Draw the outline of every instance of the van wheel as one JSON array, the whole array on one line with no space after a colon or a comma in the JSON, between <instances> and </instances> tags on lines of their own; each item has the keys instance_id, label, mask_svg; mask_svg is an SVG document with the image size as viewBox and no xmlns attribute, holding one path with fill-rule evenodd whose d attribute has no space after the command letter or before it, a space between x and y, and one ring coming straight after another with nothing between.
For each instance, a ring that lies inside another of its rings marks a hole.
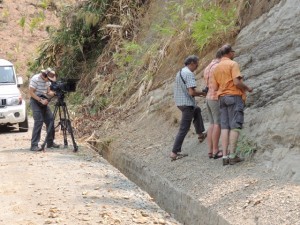
<instances>
[{"instance_id":1,"label":"van wheel","mask_svg":"<svg viewBox=\"0 0 300 225\"><path fill-rule=\"evenodd\" d=\"M26 118L24 122L19 123L19 131L22 132L27 132L28 130L28 119L26 115Z\"/></svg>"}]
</instances>

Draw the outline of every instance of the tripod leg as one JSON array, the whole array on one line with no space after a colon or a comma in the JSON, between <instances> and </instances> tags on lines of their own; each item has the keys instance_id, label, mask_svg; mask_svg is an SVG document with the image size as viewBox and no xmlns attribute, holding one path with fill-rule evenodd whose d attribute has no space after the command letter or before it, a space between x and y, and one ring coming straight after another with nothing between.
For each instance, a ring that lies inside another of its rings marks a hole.
<instances>
[{"instance_id":1,"label":"tripod leg","mask_svg":"<svg viewBox=\"0 0 300 225\"><path fill-rule=\"evenodd\" d=\"M64 117L62 121L61 119L62 127L64 142L64 148L67 148L68 144L67 137L67 116L66 109L66 105L64 102L62 108L63 113L63 117Z\"/></svg>"},{"instance_id":2,"label":"tripod leg","mask_svg":"<svg viewBox=\"0 0 300 225\"><path fill-rule=\"evenodd\" d=\"M65 119L66 117L66 127L68 130L71 136L74 149L74 152L77 152L78 151L78 147L75 141L75 140L72 127L71 124L71 123L68 110L66 105L64 105L64 112L66 116Z\"/></svg>"}]
</instances>

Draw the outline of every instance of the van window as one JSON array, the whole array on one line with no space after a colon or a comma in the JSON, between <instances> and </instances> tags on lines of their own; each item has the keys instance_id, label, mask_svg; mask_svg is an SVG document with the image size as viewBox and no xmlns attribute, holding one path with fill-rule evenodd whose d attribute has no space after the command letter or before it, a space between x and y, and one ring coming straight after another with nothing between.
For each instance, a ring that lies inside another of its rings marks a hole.
<instances>
[{"instance_id":1,"label":"van window","mask_svg":"<svg viewBox=\"0 0 300 225\"><path fill-rule=\"evenodd\" d=\"M4 67L0 67L0 84L7 83L13 83L17 82L15 80L14 71L12 66L6 66Z\"/></svg>"}]
</instances>

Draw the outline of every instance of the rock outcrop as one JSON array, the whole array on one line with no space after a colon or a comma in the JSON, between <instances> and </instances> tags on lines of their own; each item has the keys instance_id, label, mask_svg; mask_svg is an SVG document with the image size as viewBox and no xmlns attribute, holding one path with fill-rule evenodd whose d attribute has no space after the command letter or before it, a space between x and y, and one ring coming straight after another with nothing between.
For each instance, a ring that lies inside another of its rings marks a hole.
<instances>
[{"instance_id":1,"label":"rock outcrop","mask_svg":"<svg viewBox=\"0 0 300 225\"><path fill-rule=\"evenodd\" d=\"M235 46L237 50L238 56L235 60L240 63L241 69L247 83L255 89L254 93L249 96L247 103L248 108L245 112L246 116L246 128L247 136L251 137L263 150L263 156L275 170L278 167L283 178L300 181L300 166L299 162L300 130L300 45L300 25L299 21L300 11L300 5L291 0L282 0L279 4L243 29L238 36Z\"/></svg>"}]
</instances>

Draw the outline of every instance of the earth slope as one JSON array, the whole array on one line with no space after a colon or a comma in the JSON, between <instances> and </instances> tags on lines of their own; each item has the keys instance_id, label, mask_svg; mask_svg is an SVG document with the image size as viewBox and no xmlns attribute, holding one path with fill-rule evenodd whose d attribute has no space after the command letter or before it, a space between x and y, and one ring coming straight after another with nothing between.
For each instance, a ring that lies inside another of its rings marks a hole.
<instances>
[{"instance_id":1,"label":"earth slope","mask_svg":"<svg viewBox=\"0 0 300 225\"><path fill-rule=\"evenodd\" d=\"M185 140L183 151L189 153L189 157L184 158L176 162L171 163L168 156L171 150L178 127L179 111L174 105L172 95L173 79L166 80L164 85L143 97L137 107L131 111L131 116L126 120L118 123L117 129L105 129L99 131L99 139L109 138L114 140L109 149L102 149L109 158L111 154L120 155L124 154L136 161L138 165L170 181L172 185L187 193L208 209L216 212L232 224L299 224L300 218L300 175L299 122L300 104L299 88L300 68L299 39L300 27L298 19L300 10L293 0L283 0L269 11L244 27L233 45L236 50L237 56L235 60L241 65L241 69L247 83L254 88L254 92L248 96L245 114L246 121L243 135L257 144L258 150L254 157L239 165L226 167L222 166L220 160L209 160L207 156L207 148L206 143L199 144L193 132L193 127ZM180 212L176 211L177 205L169 205L159 202L179 217ZM203 115L206 119L206 111L204 100L200 98L197 103L203 110ZM200 72L197 77L200 88L203 82ZM146 184L143 188L148 189Z\"/></svg>"}]
</instances>

